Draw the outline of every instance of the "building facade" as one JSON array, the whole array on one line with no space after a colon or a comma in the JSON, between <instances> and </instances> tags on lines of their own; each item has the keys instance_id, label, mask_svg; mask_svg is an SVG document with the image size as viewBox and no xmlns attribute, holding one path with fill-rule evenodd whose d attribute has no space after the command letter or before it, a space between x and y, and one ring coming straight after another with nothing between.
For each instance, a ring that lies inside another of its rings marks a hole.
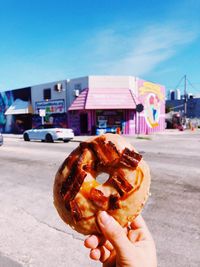
<instances>
[{"instance_id":1,"label":"building facade","mask_svg":"<svg viewBox=\"0 0 200 267\"><path fill-rule=\"evenodd\" d=\"M124 134L139 134L150 133L158 131L163 131L165 128L165 90L164 86L142 80L136 77L128 76L89 76L84 78L71 80L72 84L68 87L71 96L70 103L68 110L68 118L69 126L74 130L76 134L97 134L105 132L114 132L118 131ZM81 89L75 89L79 87Z\"/></svg>"},{"instance_id":2,"label":"building facade","mask_svg":"<svg viewBox=\"0 0 200 267\"><path fill-rule=\"evenodd\" d=\"M0 127L2 132L12 132L21 133L28 128L35 127L42 123L50 123L64 127L72 128L77 135L93 135L108 132L119 132L125 134L143 134L165 130L165 90L164 86L150 82L131 76L87 76L73 79L57 81L33 86L26 88L8 91L0 93ZM18 124L22 120L20 130L14 130L13 125Z\"/></svg>"},{"instance_id":3,"label":"building facade","mask_svg":"<svg viewBox=\"0 0 200 267\"><path fill-rule=\"evenodd\" d=\"M67 81L65 80L61 80L63 81L59 81L37 85L31 87L31 94L33 111L32 118L32 127L35 127L42 123L50 123L65 128L68 126L67 123L67 112L66 93Z\"/></svg>"}]
</instances>

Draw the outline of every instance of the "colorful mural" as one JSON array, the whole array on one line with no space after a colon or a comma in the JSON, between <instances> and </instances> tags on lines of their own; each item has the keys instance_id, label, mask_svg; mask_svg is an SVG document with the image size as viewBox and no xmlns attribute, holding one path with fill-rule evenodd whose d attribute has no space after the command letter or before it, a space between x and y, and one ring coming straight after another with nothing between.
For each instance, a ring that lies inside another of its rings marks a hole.
<instances>
[{"instance_id":1,"label":"colorful mural","mask_svg":"<svg viewBox=\"0 0 200 267\"><path fill-rule=\"evenodd\" d=\"M65 128L67 127L67 119L65 111L65 100L63 99L56 99L58 100L40 101L35 102L35 108L36 114L33 116L32 121L33 127L37 127L38 126L42 123L42 119L40 115L39 117L40 111L45 111L44 122L45 123L47 123L56 125L60 127Z\"/></svg>"},{"instance_id":2,"label":"colorful mural","mask_svg":"<svg viewBox=\"0 0 200 267\"><path fill-rule=\"evenodd\" d=\"M59 127L66 128L67 126L67 120L66 113L61 113L63 114L46 114L44 118L44 123L53 124ZM37 127L42 124L42 118L38 115L36 114L32 116L32 126L33 128Z\"/></svg>"},{"instance_id":3,"label":"colorful mural","mask_svg":"<svg viewBox=\"0 0 200 267\"><path fill-rule=\"evenodd\" d=\"M9 133L13 132L17 133L24 130L24 119L21 120L19 117L11 115L5 115L5 111L13 104L16 99L20 99L24 101L30 101L31 99L31 89L32 88L29 87L25 88L13 90L2 92L0 92L0 131L4 133Z\"/></svg>"},{"instance_id":4,"label":"colorful mural","mask_svg":"<svg viewBox=\"0 0 200 267\"><path fill-rule=\"evenodd\" d=\"M7 109L11 106L14 101L14 97L12 91L8 91L4 92L0 92L0 131L3 132L10 132L12 128L14 122L13 120L13 116L11 115L6 116L5 114L4 114Z\"/></svg>"},{"instance_id":5,"label":"colorful mural","mask_svg":"<svg viewBox=\"0 0 200 267\"><path fill-rule=\"evenodd\" d=\"M144 114L145 120L149 128L154 128L159 126L160 116L162 112L163 114L163 109L161 112L161 109L164 105L164 89L162 86L153 83L140 80L139 87L139 98L142 103L143 103L144 107Z\"/></svg>"}]
</instances>

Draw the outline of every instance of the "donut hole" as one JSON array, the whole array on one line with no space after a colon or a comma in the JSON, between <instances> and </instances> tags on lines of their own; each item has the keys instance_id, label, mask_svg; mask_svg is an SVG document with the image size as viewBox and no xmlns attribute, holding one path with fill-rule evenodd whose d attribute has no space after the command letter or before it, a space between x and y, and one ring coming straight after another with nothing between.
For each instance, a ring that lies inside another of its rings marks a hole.
<instances>
[{"instance_id":1,"label":"donut hole","mask_svg":"<svg viewBox=\"0 0 200 267\"><path fill-rule=\"evenodd\" d=\"M103 172L99 174L98 174L96 178L96 180L98 183L103 184L108 180L110 175L107 173Z\"/></svg>"}]
</instances>

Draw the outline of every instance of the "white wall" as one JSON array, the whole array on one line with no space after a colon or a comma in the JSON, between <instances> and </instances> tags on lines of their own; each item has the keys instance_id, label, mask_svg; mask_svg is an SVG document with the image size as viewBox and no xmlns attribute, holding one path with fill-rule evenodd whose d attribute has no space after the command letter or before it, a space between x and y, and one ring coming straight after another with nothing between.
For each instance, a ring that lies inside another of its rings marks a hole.
<instances>
[{"instance_id":1,"label":"white wall","mask_svg":"<svg viewBox=\"0 0 200 267\"><path fill-rule=\"evenodd\" d=\"M41 101L45 101L43 97L43 90L51 88L51 100L53 100L64 99L65 105L65 111L66 109L66 80L61 80L63 81L58 81L47 83L42 84L38 85L35 85L31 87L32 104L34 112L34 113L38 113L37 112L35 109L35 102ZM54 88L56 84L57 84L60 83L62 84L62 90L61 92L57 92Z\"/></svg>"},{"instance_id":2,"label":"white wall","mask_svg":"<svg viewBox=\"0 0 200 267\"><path fill-rule=\"evenodd\" d=\"M130 82L131 84L130 76L89 76L89 87L92 91L93 88L109 88L107 89L118 88L122 89L125 88L130 88Z\"/></svg>"},{"instance_id":3,"label":"white wall","mask_svg":"<svg viewBox=\"0 0 200 267\"><path fill-rule=\"evenodd\" d=\"M137 82L139 78L133 76L129 76L129 84L128 88L132 90L133 94L134 95L138 96L138 85L137 87L138 83Z\"/></svg>"}]
</instances>

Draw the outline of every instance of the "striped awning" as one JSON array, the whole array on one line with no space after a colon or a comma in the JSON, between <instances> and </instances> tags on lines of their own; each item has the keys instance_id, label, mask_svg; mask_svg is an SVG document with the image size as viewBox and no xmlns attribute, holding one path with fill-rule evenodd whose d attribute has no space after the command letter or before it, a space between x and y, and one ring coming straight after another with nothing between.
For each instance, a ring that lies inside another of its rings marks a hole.
<instances>
[{"instance_id":1,"label":"striped awning","mask_svg":"<svg viewBox=\"0 0 200 267\"><path fill-rule=\"evenodd\" d=\"M93 89L86 89L83 91L81 93L74 101L69 108L69 110L78 110L105 109L135 109L136 107L136 103L130 89L126 88L119 89L117 88L108 89L104 88L103 89L97 88Z\"/></svg>"}]
</instances>

